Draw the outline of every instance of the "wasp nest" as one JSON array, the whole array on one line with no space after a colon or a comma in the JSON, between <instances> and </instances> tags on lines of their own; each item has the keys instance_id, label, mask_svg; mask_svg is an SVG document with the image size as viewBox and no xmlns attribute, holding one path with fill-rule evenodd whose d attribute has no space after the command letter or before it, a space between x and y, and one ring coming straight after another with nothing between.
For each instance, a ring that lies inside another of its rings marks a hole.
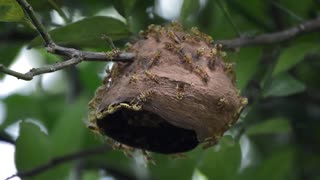
<instances>
[{"instance_id":1,"label":"wasp nest","mask_svg":"<svg viewBox=\"0 0 320 180\"><path fill-rule=\"evenodd\" d=\"M218 45L212 45L212 38L201 32L196 28L186 31L178 23L166 27L150 25L146 32L141 33L141 38L126 50L137 54L133 63L118 63L113 66L110 73L105 79L103 85L99 87L93 100L89 103L90 113L90 128L99 133L107 136L125 147L137 148L149 151L168 154L188 151L194 148L200 143L215 144L225 131L229 129L237 120L246 100L240 97L239 92L235 86L235 74L230 63L224 61L225 54Z\"/></svg>"}]
</instances>

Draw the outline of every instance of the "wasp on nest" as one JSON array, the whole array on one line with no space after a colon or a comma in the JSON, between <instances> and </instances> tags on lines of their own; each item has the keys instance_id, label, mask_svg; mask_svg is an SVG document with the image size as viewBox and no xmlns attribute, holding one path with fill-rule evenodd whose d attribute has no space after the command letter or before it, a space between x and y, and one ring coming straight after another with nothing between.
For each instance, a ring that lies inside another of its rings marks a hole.
<instances>
[{"instance_id":1,"label":"wasp on nest","mask_svg":"<svg viewBox=\"0 0 320 180\"><path fill-rule=\"evenodd\" d=\"M198 144L203 143L212 145L216 144L218 140L237 120L247 100L241 97L235 86L235 76L231 66L224 62L225 53L219 45L213 45L211 36L201 33L197 28L193 28L189 31L184 30L180 24L175 23L166 27L154 25L150 25L147 31L140 33L141 38L126 50L137 54L133 63L117 63L111 71L117 73L107 76L104 84L96 90L96 95L89 104L90 112L89 118L91 129L110 138L127 149L137 148L142 150L166 154L173 154L185 152L194 149Z\"/></svg>"}]
</instances>

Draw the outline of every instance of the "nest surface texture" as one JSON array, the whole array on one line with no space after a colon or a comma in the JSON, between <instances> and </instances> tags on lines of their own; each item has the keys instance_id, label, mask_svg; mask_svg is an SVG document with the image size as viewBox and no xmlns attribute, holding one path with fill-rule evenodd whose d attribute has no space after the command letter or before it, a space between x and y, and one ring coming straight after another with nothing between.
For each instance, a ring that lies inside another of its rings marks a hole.
<instances>
[{"instance_id":1,"label":"nest surface texture","mask_svg":"<svg viewBox=\"0 0 320 180\"><path fill-rule=\"evenodd\" d=\"M103 84L98 88L95 96L89 104L90 113L89 117L91 129L112 139L126 146L166 154L185 152L195 148L199 143L208 142L215 144L219 138L236 122L245 104L246 99L241 97L235 86L235 74L232 68L232 64L224 60L225 54L219 45L213 45L211 37L201 32L196 27L186 32L179 24L175 23L165 27L154 25L150 25L147 31L142 33L140 39L126 50L136 54L135 60L131 63L115 63Z\"/></svg>"}]
</instances>

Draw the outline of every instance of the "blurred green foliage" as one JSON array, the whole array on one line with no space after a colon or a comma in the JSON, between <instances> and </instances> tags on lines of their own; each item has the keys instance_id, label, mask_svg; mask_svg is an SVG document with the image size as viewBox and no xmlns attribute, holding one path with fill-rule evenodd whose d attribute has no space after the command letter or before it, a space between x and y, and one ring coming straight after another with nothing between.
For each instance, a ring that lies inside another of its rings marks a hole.
<instances>
[{"instance_id":1,"label":"blurred green foliage","mask_svg":"<svg viewBox=\"0 0 320 180\"><path fill-rule=\"evenodd\" d=\"M0 21L9 22L20 21L24 18L24 14L22 9L18 4L16 1L10 0L2 0L1 4L0 5L0 12L1 16L0 17Z\"/></svg>"},{"instance_id":2,"label":"blurred green foliage","mask_svg":"<svg viewBox=\"0 0 320 180\"><path fill-rule=\"evenodd\" d=\"M148 164L144 166L143 159L139 153L133 153L134 158L129 158L118 151L110 151L77 161L73 161L40 174L29 179L74 179L75 169L80 166L82 179L98 179L105 176L112 176L116 179L197 179L199 174L208 179L222 179L233 180L262 179L271 180L296 179L311 180L320 178L320 63L320 33L316 32L282 43L265 46L256 46L241 48L236 52L228 52L228 60L236 62L237 84L243 94L249 98L249 104L234 127L220 141L215 147L204 150L200 147L186 154L187 158L175 159L163 155L153 154L156 165ZM19 136L14 142L16 149L15 156L16 166L19 171L25 171L48 162L52 158L103 144L103 140L87 130L85 126L87 103L101 82L100 75L104 72L105 63L83 63L63 74L64 82L50 88L65 86L66 91L53 93L40 88L28 95L14 94L0 99L6 107L5 119L0 126L0 140L7 139L8 134L5 130L12 124L19 122L20 131ZM102 34L110 36L120 48L135 35L150 24L166 24L171 21L156 12L159 0L112 0L108 1L98 0L51 0L47 1L29 0L39 17L58 44L91 50L108 50L107 43L100 38ZM221 1L222 7L214 0L201 1L195 0L184 0L178 18L185 27L197 26L202 31L213 36L214 39L228 39L237 37L237 33L226 16L222 8L227 10L233 22L244 36L250 37L258 34L278 31L295 25L303 20L316 18L320 12L320 2L316 0L295 1L287 0L229 0ZM39 46L42 42L34 29L26 19L22 10L14 0L1 0L0 5L0 63L8 66L13 63L23 45L40 48L38 52L49 59L60 60L60 58L50 58ZM116 10L125 21L109 16L104 16L102 12L107 12L111 9ZM55 13L62 18L63 24L56 23L51 15ZM53 60L44 60L49 64ZM43 125L41 130L38 123ZM0 78L5 77L0 73Z\"/></svg>"}]
</instances>

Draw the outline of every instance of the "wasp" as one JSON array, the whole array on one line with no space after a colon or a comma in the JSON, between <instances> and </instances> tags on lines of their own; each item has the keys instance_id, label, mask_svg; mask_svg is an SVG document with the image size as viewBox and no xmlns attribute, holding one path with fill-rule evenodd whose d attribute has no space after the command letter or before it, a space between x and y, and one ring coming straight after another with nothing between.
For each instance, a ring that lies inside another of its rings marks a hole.
<instances>
[{"instance_id":1,"label":"wasp","mask_svg":"<svg viewBox=\"0 0 320 180\"><path fill-rule=\"evenodd\" d=\"M176 49L176 47L173 43L165 42L165 49L169 50L170 51L175 51Z\"/></svg>"},{"instance_id":2,"label":"wasp","mask_svg":"<svg viewBox=\"0 0 320 180\"><path fill-rule=\"evenodd\" d=\"M214 48L218 49L217 50L217 51L221 51L223 47L223 45L221 44L214 44Z\"/></svg>"},{"instance_id":3,"label":"wasp","mask_svg":"<svg viewBox=\"0 0 320 180\"><path fill-rule=\"evenodd\" d=\"M129 42L128 41L125 45L125 51L127 51L131 49L133 45Z\"/></svg>"},{"instance_id":4,"label":"wasp","mask_svg":"<svg viewBox=\"0 0 320 180\"><path fill-rule=\"evenodd\" d=\"M138 101L141 102L145 102L154 94L154 90L150 89L152 90L145 91L147 92L142 92L137 98Z\"/></svg>"},{"instance_id":5,"label":"wasp","mask_svg":"<svg viewBox=\"0 0 320 180\"><path fill-rule=\"evenodd\" d=\"M179 37L171 30L169 30L167 34L167 36L171 39L176 43L180 43L181 41Z\"/></svg>"},{"instance_id":6,"label":"wasp","mask_svg":"<svg viewBox=\"0 0 320 180\"><path fill-rule=\"evenodd\" d=\"M224 51L219 51L219 55L222 57L226 57L227 55L228 54Z\"/></svg>"},{"instance_id":7,"label":"wasp","mask_svg":"<svg viewBox=\"0 0 320 180\"><path fill-rule=\"evenodd\" d=\"M192 26L191 31L194 35L200 36L201 33L197 27L193 27Z\"/></svg>"},{"instance_id":8,"label":"wasp","mask_svg":"<svg viewBox=\"0 0 320 180\"><path fill-rule=\"evenodd\" d=\"M203 33L200 31L199 30L197 27L192 27L191 30L191 32L195 35L199 37L205 41L209 44L211 44L213 41L212 37L204 33Z\"/></svg>"},{"instance_id":9,"label":"wasp","mask_svg":"<svg viewBox=\"0 0 320 180\"><path fill-rule=\"evenodd\" d=\"M139 34L140 37L142 37L146 38L147 34L147 32L142 30L140 30L138 34Z\"/></svg>"},{"instance_id":10,"label":"wasp","mask_svg":"<svg viewBox=\"0 0 320 180\"><path fill-rule=\"evenodd\" d=\"M241 98L240 102L241 104L241 106L240 106L235 114L235 116L240 114L244 108L246 104L247 106L248 102L248 99L246 98Z\"/></svg>"},{"instance_id":11,"label":"wasp","mask_svg":"<svg viewBox=\"0 0 320 180\"><path fill-rule=\"evenodd\" d=\"M159 84L159 80L157 79L156 75L155 75L149 71L147 70L145 70L144 73L147 77L154 81L158 84Z\"/></svg>"},{"instance_id":12,"label":"wasp","mask_svg":"<svg viewBox=\"0 0 320 180\"><path fill-rule=\"evenodd\" d=\"M184 95L185 87L185 85L181 83L178 83L176 87L177 91L176 96L178 99L182 99Z\"/></svg>"},{"instance_id":13,"label":"wasp","mask_svg":"<svg viewBox=\"0 0 320 180\"><path fill-rule=\"evenodd\" d=\"M191 53L184 53L183 56L183 61L189 64L192 64L192 57Z\"/></svg>"},{"instance_id":14,"label":"wasp","mask_svg":"<svg viewBox=\"0 0 320 180\"><path fill-rule=\"evenodd\" d=\"M151 59L151 64L150 62L149 68L150 68L155 65L156 65L160 58L161 58L161 54L162 52L161 51L157 51L153 56Z\"/></svg>"},{"instance_id":15,"label":"wasp","mask_svg":"<svg viewBox=\"0 0 320 180\"><path fill-rule=\"evenodd\" d=\"M116 62L111 69L110 76L111 76L111 80L113 81L117 79L120 74L120 69L118 64Z\"/></svg>"},{"instance_id":16,"label":"wasp","mask_svg":"<svg viewBox=\"0 0 320 180\"><path fill-rule=\"evenodd\" d=\"M179 31L183 31L183 27L182 24L177 21L173 21L171 25L174 30Z\"/></svg>"},{"instance_id":17,"label":"wasp","mask_svg":"<svg viewBox=\"0 0 320 180\"><path fill-rule=\"evenodd\" d=\"M135 74L131 76L129 80L129 84L131 84L136 83L139 79L137 75Z\"/></svg>"},{"instance_id":18,"label":"wasp","mask_svg":"<svg viewBox=\"0 0 320 180\"><path fill-rule=\"evenodd\" d=\"M179 153L175 154L172 154L171 157L173 159L186 159L187 157L187 155L183 153Z\"/></svg>"},{"instance_id":19,"label":"wasp","mask_svg":"<svg viewBox=\"0 0 320 180\"><path fill-rule=\"evenodd\" d=\"M202 38L209 44L213 43L213 38L210 36L206 34L202 33Z\"/></svg>"},{"instance_id":20,"label":"wasp","mask_svg":"<svg viewBox=\"0 0 320 180\"><path fill-rule=\"evenodd\" d=\"M193 36L192 35L187 33L188 34L183 35L182 38L183 41L192 41L193 40Z\"/></svg>"},{"instance_id":21,"label":"wasp","mask_svg":"<svg viewBox=\"0 0 320 180\"><path fill-rule=\"evenodd\" d=\"M108 137L107 142L114 150L121 150L124 154L126 156L130 158L133 158L132 152L135 150L134 148L123 144L114 140L110 138L109 139Z\"/></svg>"},{"instance_id":22,"label":"wasp","mask_svg":"<svg viewBox=\"0 0 320 180\"><path fill-rule=\"evenodd\" d=\"M224 72L225 70L225 72L231 80L234 85L236 82L236 75L233 69L234 65L234 63L225 63Z\"/></svg>"},{"instance_id":23,"label":"wasp","mask_svg":"<svg viewBox=\"0 0 320 180\"><path fill-rule=\"evenodd\" d=\"M117 48L115 48L110 51L105 53L107 58L112 60L113 59L119 55L120 54L120 50Z\"/></svg>"},{"instance_id":24,"label":"wasp","mask_svg":"<svg viewBox=\"0 0 320 180\"><path fill-rule=\"evenodd\" d=\"M217 108L220 110L223 110L225 107L227 100L223 97L221 98L220 98L217 104Z\"/></svg>"},{"instance_id":25,"label":"wasp","mask_svg":"<svg viewBox=\"0 0 320 180\"><path fill-rule=\"evenodd\" d=\"M154 90L150 89L152 90L148 90L139 94L139 95L130 102L130 104L133 104L133 106L140 107L141 107L141 103L142 105L143 103L149 101L147 100L152 98L150 97L154 94Z\"/></svg>"},{"instance_id":26,"label":"wasp","mask_svg":"<svg viewBox=\"0 0 320 180\"><path fill-rule=\"evenodd\" d=\"M216 48L212 48L210 51L210 53L209 53L211 57L215 56L217 53L217 49Z\"/></svg>"},{"instance_id":27,"label":"wasp","mask_svg":"<svg viewBox=\"0 0 320 180\"><path fill-rule=\"evenodd\" d=\"M205 52L205 48L203 47L199 47L201 48L198 48L196 52L198 57L203 55Z\"/></svg>"},{"instance_id":28,"label":"wasp","mask_svg":"<svg viewBox=\"0 0 320 180\"><path fill-rule=\"evenodd\" d=\"M113 42L112 39L112 38L105 34L101 34L101 39L104 40L108 43L109 47L111 47L111 49L116 49L116 47Z\"/></svg>"},{"instance_id":29,"label":"wasp","mask_svg":"<svg viewBox=\"0 0 320 180\"><path fill-rule=\"evenodd\" d=\"M205 71L204 69L199 66L197 66L194 68L194 72L200 76L204 82L208 82L209 78L209 76Z\"/></svg>"},{"instance_id":30,"label":"wasp","mask_svg":"<svg viewBox=\"0 0 320 180\"><path fill-rule=\"evenodd\" d=\"M154 31L157 25L153 24L151 24L148 26L148 31L151 32L149 31Z\"/></svg>"},{"instance_id":31,"label":"wasp","mask_svg":"<svg viewBox=\"0 0 320 180\"><path fill-rule=\"evenodd\" d=\"M93 125L88 125L88 127L86 127L95 133L98 134L100 134L100 130L97 126Z\"/></svg>"},{"instance_id":32,"label":"wasp","mask_svg":"<svg viewBox=\"0 0 320 180\"><path fill-rule=\"evenodd\" d=\"M143 158L144 156L144 160L147 164L147 162L151 162L154 166L156 164L151 155L148 151L144 150L140 150L142 151Z\"/></svg>"},{"instance_id":33,"label":"wasp","mask_svg":"<svg viewBox=\"0 0 320 180\"><path fill-rule=\"evenodd\" d=\"M217 57L211 57L208 61L208 66L210 70L213 70L215 66L216 58Z\"/></svg>"},{"instance_id":34,"label":"wasp","mask_svg":"<svg viewBox=\"0 0 320 180\"><path fill-rule=\"evenodd\" d=\"M224 71L227 72L233 69L234 65L234 63L225 63Z\"/></svg>"},{"instance_id":35,"label":"wasp","mask_svg":"<svg viewBox=\"0 0 320 180\"><path fill-rule=\"evenodd\" d=\"M205 139L203 143L204 143L203 148L204 149L206 149L217 144L219 138L220 140L221 136L222 135L214 135L211 137L209 137Z\"/></svg>"}]
</instances>

